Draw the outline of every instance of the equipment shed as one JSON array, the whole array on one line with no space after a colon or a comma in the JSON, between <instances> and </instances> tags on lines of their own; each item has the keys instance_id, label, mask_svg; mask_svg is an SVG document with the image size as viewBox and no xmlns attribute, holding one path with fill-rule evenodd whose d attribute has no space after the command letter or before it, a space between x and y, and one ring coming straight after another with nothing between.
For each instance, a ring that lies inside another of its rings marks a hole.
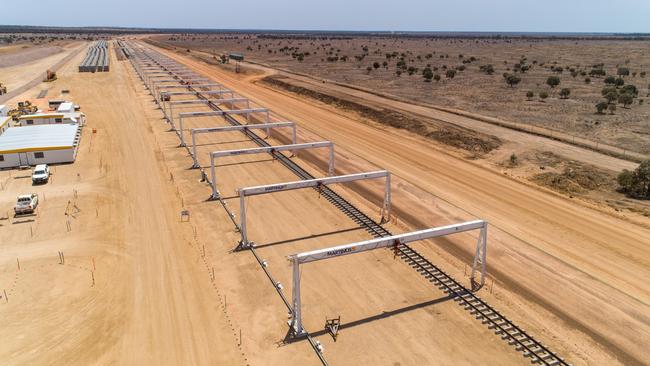
<instances>
[{"instance_id":1,"label":"equipment shed","mask_svg":"<svg viewBox=\"0 0 650 366\"><path fill-rule=\"evenodd\" d=\"M66 163L75 161L80 140L81 130L78 124L56 124L52 125L40 125L25 127L13 127L6 130L0 137L0 168L11 168L30 165Z\"/></svg>"}]
</instances>

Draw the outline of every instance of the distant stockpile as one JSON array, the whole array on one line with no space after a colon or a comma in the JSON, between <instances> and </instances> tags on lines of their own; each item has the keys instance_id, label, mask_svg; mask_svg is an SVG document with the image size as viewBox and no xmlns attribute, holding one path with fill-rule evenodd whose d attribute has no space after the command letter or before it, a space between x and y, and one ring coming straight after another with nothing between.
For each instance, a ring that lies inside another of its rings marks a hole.
<instances>
[{"instance_id":1,"label":"distant stockpile","mask_svg":"<svg viewBox=\"0 0 650 366\"><path fill-rule=\"evenodd\" d=\"M119 61L123 61L131 57L131 54L124 41L117 39L114 44L114 48L116 55L116 56Z\"/></svg>"},{"instance_id":2,"label":"distant stockpile","mask_svg":"<svg viewBox=\"0 0 650 366\"><path fill-rule=\"evenodd\" d=\"M109 55L108 44L105 40L101 40L96 42L89 48L86 56L82 62L79 66L79 72L109 72Z\"/></svg>"}]
</instances>

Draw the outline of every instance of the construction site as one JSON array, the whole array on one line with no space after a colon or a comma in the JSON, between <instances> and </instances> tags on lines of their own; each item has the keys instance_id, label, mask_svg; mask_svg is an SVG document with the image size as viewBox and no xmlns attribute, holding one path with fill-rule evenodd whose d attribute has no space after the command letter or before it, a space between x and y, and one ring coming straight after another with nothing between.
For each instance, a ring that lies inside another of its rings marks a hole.
<instances>
[{"instance_id":1,"label":"construction site","mask_svg":"<svg viewBox=\"0 0 650 366\"><path fill-rule=\"evenodd\" d=\"M274 365L648 365L650 340L650 266L647 261L650 245L650 221L639 216L625 217L519 181L456 154L409 131L363 122L361 117L253 82L260 74L211 64L146 42L143 35L71 45L53 80L25 81L26 86L3 102L10 106L29 99L35 108L5 120L13 126L0 131L0 137L20 129L75 126L72 143L61 143L59 150L73 154L74 165L53 161L49 183L33 186L21 157L0 159L0 208L0 312L5 336L0 347L1 364ZM40 202L33 215L19 217L10 210L18 194L37 193ZM64 102L45 114L46 96ZM44 63L31 63L19 72L39 72ZM13 69L0 67L0 80L13 78Z\"/></svg>"}]
</instances>

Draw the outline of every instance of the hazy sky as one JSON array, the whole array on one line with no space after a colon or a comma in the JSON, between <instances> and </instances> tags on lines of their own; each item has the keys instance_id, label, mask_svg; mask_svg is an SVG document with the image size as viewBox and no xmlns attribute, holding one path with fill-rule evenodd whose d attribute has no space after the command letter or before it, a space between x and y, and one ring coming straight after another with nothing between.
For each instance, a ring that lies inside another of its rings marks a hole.
<instances>
[{"instance_id":1,"label":"hazy sky","mask_svg":"<svg viewBox=\"0 0 650 366\"><path fill-rule=\"evenodd\" d=\"M75 26L105 26L238 29L378 30L441 31L515 31L568 32L650 32L650 0L393 0L389 1L375 0L275 0L271 1L253 0L100 0L2 0L2 23L28 25Z\"/></svg>"}]
</instances>

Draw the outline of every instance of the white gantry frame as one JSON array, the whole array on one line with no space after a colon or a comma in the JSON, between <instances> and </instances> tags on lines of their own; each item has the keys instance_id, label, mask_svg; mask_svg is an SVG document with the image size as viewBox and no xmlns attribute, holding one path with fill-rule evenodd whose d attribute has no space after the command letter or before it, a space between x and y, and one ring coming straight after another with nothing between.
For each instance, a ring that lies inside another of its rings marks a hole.
<instances>
[{"instance_id":1,"label":"white gantry frame","mask_svg":"<svg viewBox=\"0 0 650 366\"><path fill-rule=\"evenodd\" d=\"M295 336L304 335L305 331L302 324L301 315L300 276L300 265L306 263L348 255L381 248L393 247L415 241L439 237L472 230L480 230L472 267L471 282L475 283L477 271L480 271L480 284L484 286L486 269L487 237L488 222L481 220L476 220L462 223L433 228L386 237L306 252L289 256L288 258L293 268L292 298L293 312L289 324Z\"/></svg>"},{"instance_id":2,"label":"white gantry frame","mask_svg":"<svg viewBox=\"0 0 650 366\"><path fill-rule=\"evenodd\" d=\"M165 108L163 108L163 112L171 124L174 126L173 105L190 105L203 104L207 105L212 104L217 105L221 104L230 103L230 108L234 107L234 103L242 102L246 102L248 108L236 110L250 110L250 103L249 99L245 98L234 98L224 99L218 98L220 99L204 99L171 101L165 102L169 107L169 114L167 114ZM204 113L206 112L185 112L182 117L195 117L197 113ZM268 113L268 109L264 109L267 114L267 122L269 118ZM224 111L209 111L207 113L222 112ZM235 109L231 109L232 112ZM218 113L213 115L219 115Z\"/></svg>"},{"instance_id":3,"label":"white gantry frame","mask_svg":"<svg viewBox=\"0 0 650 366\"><path fill-rule=\"evenodd\" d=\"M391 216L391 185L390 172L386 171L371 172L321 178L261 186L241 188L238 191L240 198L240 226L241 240L239 244L239 248L246 248L251 247L247 237L246 212L245 200L247 196L251 196L304 188L325 186L331 184L344 183L362 180L385 178L384 199L381 211L381 223Z\"/></svg>"},{"instance_id":4,"label":"white gantry frame","mask_svg":"<svg viewBox=\"0 0 650 366\"><path fill-rule=\"evenodd\" d=\"M199 168L200 166L197 156L197 152L196 135L198 134L218 132L237 131L244 131L252 129L266 129L266 137L269 137L270 128L292 128L292 144L297 144L297 129L294 122L275 122L273 123L254 124L244 125L222 126L217 127L199 128L191 129L190 131L192 143L192 148L193 168Z\"/></svg>"},{"instance_id":5,"label":"white gantry frame","mask_svg":"<svg viewBox=\"0 0 650 366\"><path fill-rule=\"evenodd\" d=\"M215 167L216 169L215 158L220 157L242 155L250 154L271 153L282 151L290 151L319 148L329 148L329 156L328 175L332 175L334 171L334 143L330 141L317 142L285 145L240 149L233 150L215 151L210 153L211 184L212 190L212 199L215 199L219 197L219 193L216 187L216 176Z\"/></svg>"}]
</instances>

